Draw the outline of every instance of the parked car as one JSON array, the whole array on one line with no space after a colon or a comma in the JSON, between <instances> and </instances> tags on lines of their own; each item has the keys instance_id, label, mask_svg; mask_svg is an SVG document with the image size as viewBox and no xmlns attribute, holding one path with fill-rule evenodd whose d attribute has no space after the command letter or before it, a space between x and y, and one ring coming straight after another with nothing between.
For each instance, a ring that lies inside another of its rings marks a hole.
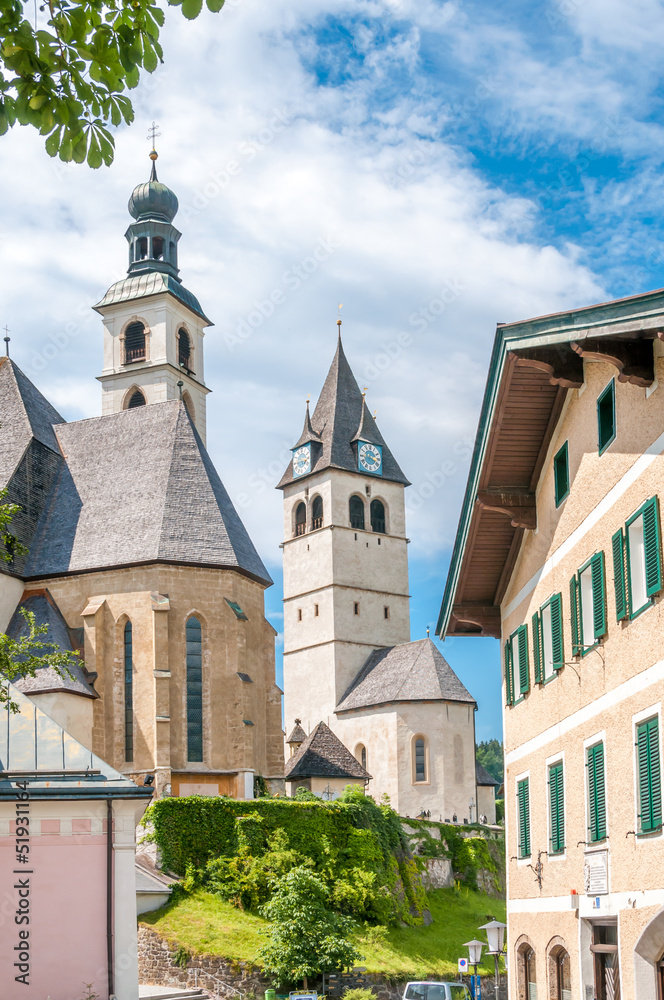
<instances>
[{"instance_id":1,"label":"parked car","mask_svg":"<svg viewBox=\"0 0 664 1000\"><path fill-rule=\"evenodd\" d=\"M471 1000L471 995L467 985L457 982L424 981L426 982L407 982L403 996L403 1000Z\"/></svg>"}]
</instances>

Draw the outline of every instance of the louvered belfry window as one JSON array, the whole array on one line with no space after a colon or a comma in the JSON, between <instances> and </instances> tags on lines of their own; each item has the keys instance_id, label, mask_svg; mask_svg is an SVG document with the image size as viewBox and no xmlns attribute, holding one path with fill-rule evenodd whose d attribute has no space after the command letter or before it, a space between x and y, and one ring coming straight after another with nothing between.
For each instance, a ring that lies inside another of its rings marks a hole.
<instances>
[{"instance_id":1,"label":"louvered belfry window","mask_svg":"<svg viewBox=\"0 0 664 1000\"><path fill-rule=\"evenodd\" d=\"M662 589L661 529L658 497L652 497L612 536L612 543L616 620L635 617L652 603L652 597Z\"/></svg>"},{"instance_id":2,"label":"louvered belfry window","mask_svg":"<svg viewBox=\"0 0 664 1000\"><path fill-rule=\"evenodd\" d=\"M349 499L349 517L351 527L357 529L364 530L365 524L365 510L364 503L361 497L354 495Z\"/></svg>"},{"instance_id":3,"label":"louvered belfry window","mask_svg":"<svg viewBox=\"0 0 664 1000\"><path fill-rule=\"evenodd\" d=\"M657 716L637 725L637 748L639 807L639 832L647 833L661 829L662 823L661 770L659 740L659 721Z\"/></svg>"},{"instance_id":4,"label":"louvered belfry window","mask_svg":"<svg viewBox=\"0 0 664 1000\"><path fill-rule=\"evenodd\" d=\"M564 852L565 846L564 798L563 762L560 761L550 766L549 771L550 830L550 854L558 854Z\"/></svg>"},{"instance_id":5,"label":"louvered belfry window","mask_svg":"<svg viewBox=\"0 0 664 1000\"><path fill-rule=\"evenodd\" d=\"M125 756L126 762L132 762L134 758L133 723L133 639L131 622L127 620L124 630L124 700Z\"/></svg>"},{"instance_id":6,"label":"louvered belfry window","mask_svg":"<svg viewBox=\"0 0 664 1000\"><path fill-rule=\"evenodd\" d=\"M129 324L126 329L124 339L125 359L125 363L145 360L146 354L146 347L145 328L142 322L136 321Z\"/></svg>"},{"instance_id":7,"label":"louvered belfry window","mask_svg":"<svg viewBox=\"0 0 664 1000\"><path fill-rule=\"evenodd\" d=\"M534 666L535 682L542 684L554 677L564 664L563 634L562 619L562 600L561 593L556 593L532 616Z\"/></svg>"},{"instance_id":8,"label":"louvered belfry window","mask_svg":"<svg viewBox=\"0 0 664 1000\"><path fill-rule=\"evenodd\" d=\"M523 858L530 857L531 853L530 838L530 817L529 794L529 779L525 778L517 783L517 810L518 814L517 818L518 828L518 854L519 858Z\"/></svg>"},{"instance_id":9,"label":"louvered belfry window","mask_svg":"<svg viewBox=\"0 0 664 1000\"><path fill-rule=\"evenodd\" d=\"M606 800L605 777L604 744L601 742L587 749L588 784L589 806L589 839L592 843L604 840L606 836Z\"/></svg>"},{"instance_id":10,"label":"louvered belfry window","mask_svg":"<svg viewBox=\"0 0 664 1000\"><path fill-rule=\"evenodd\" d=\"M203 709L202 686L202 636L201 625L198 618L191 616L186 623L186 687L187 709L187 758L189 762L203 762Z\"/></svg>"}]
</instances>

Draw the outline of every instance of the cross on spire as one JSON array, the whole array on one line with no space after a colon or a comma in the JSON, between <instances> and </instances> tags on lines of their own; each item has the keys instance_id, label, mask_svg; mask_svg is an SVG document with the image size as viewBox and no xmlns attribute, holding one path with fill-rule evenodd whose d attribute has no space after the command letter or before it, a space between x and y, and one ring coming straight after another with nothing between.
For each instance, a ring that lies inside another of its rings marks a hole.
<instances>
[{"instance_id":1,"label":"cross on spire","mask_svg":"<svg viewBox=\"0 0 664 1000\"><path fill-rule=\"evenodd\" d=\"M4 340L6 347L6 356L9 357L9 346L10 340L9 333L10 333L9 329L6 324L4 328L5 335Z\"/></svg>"},{"instance_id":2,"label":"cross on spire","mask_svg":"<svg viewBox=\"0 0 664 1000\"><path fill-rule=\"evenodd\" d=\"M156 138L161 136L161 132L158 131L159 126L153 121L152 124L148 130L148 134L146 138L151 139L152 143L152 150L155 151L155 142Z\"/></svg>"}]
</instances>

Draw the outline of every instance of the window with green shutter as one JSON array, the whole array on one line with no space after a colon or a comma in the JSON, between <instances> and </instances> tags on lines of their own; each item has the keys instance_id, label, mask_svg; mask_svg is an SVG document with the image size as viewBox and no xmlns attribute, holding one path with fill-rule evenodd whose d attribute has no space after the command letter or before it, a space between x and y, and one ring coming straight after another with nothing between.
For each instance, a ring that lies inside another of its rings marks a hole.
<instances>
[{"instance_id":1,"label":"window with green shutter","mask_svg":"<svg viewBox=\"0 0 664 1000\"><path fill-rule=\"evenodd\" d=\"M528 642L528 628L525 624L516 629L509 639L509 661L511 666L512 704L519 700L529 691L530 685Z\"/></svg>"},{"instance_id":2,"label":"window with green shutter","mask_svg":"<svg viewBox=\"0 0 664 1000\"><path fill-rule=\"evenodd\" d=\"M554 486L555 504L557 508L568 495L570 490L569 467L568 444L566 441L556 454L554 458Z\"/></svg>"},{"instance_id":3,"label":"window with green shutter","mask_svg":"<svg viewBox=\"0 0 664 1000\"><path fill-rule=\"evenodd\" d=\"M598 449L600 456L615 438L616 434L615 389L615 382L613 379L598 398L597 403L598 433Z\"/></svg>"},{"instance_id":4,"label":"window with green shutter","mask_svg":"<svg viewBox=\"0 0 664 1000\"><path fill-rule=\"evenodd\" d=\"M629 609L626 582L625 557L625 533L621 527L612 537L612 546L614 581L614 589L616 608L616 620L619 621L627 617L629 613Z\"/></svg>"},{"instance_id":5,"label":"window with green shutter","mask_svg":"<svg viewBox=\"0 0 664 1000\"><path fill-rule=\"evenodd\" d=\"M589 841L592 843L604 840L606 836L606 799L604 753L604 744L601 742L587 749L587 753L589 817Z\"/></svg>"},{"instance_id":6,"label":"window with green shutter","mask_svg":"<svg viewBox=\"0 0 664 1000\"><path fill-rule=\"evenodd\" d=\"M504 653L505 690L506 705L512 705L514 702L514 693L513 670L511 646L511 641L505 642Z\"/></svg>"},{"instance_id":7,"label":"window with green shutter","mask_svg":"<svg viewBox=\"0 0 664 1000\"><path fill-rule=\"evenodd\" d=\"M606 633L607 629L604 552L600 551L594 554L581 568L570 582L570 591L573 655L586 655Z\"/></svg>"},{"instance_id":8,"label":"window with green shutter","mask_svg":"<svg viewBox=\"0 0 664 1000\"><path fill-rule=\"evenodd\" d=\"M659 721L657 716L637 725L637 751L639 806L639 833L647 833L659 830L662 825L661 773L659 739Z\"/></svg>"},{"instance_id":9,"label":"window with green shutter","mask_svg":"<svg viewBox=\"0 0 664 1000\"><path fill-rule=\"evenodd\" d=\"M529 796L529 779L525 778L517 783L517 792L518 854L519 858L525 858L530 857L531 853L530 838L530 819Z\"/></svg>"},{"instance_id":10,"label":"window with green shutter","mask_svg":"<svg viewBox=\"0 0 664 1000\"><path fill-rule=\"evenodd\" d=\"M549 790L550 812L550 854L558 854L564 852L565 846L563 762L561 761L549 766Z\"/></svg>"},{"instance_id":11,"label":"window with green shutter","mask_svg":"<svg viewBox=\"0 0 664 1000\"><path fill-rule=\"evenodd\" d=\"M652 597L662 589L661 543L659 505L657 497L652 497L636 511L626 523L622 536L623 542L623 587L626 594L622 609L624 616L635 617L652 603ZM616 568L614 555L614 581L616 589L616 602L618 608L619 588L615 573ZM618 543L614 541L614 553Z\"/></svg>"},{"instance_id":12,"label":"window with green shutter","mask_svg":"<svg viewBox=\"0 0 664 1000\"><path fill-rule=\"evenodd\" d=\"M548 600L532 618L535 683L545 683L554 677L564 664L563 634L562 621L562 594L556 593Z\"/></svg>"}]
</instances>

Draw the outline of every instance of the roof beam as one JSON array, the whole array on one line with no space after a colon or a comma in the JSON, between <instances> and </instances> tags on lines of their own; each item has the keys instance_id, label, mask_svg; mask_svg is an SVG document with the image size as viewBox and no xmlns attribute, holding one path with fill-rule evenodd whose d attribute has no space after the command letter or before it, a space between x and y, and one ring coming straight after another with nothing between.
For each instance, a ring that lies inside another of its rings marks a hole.
<instances>
[{"instance_id":1,"label":"roof beam","mask_svg":"<svg viewBox=\"0 0 664 1000\"><path fill-rule=\"evenodd\" d=\"M569 344L560 344L544 347L519 349L509 352L517 358L517 366L535 369L548 375L550 384L557 385L567 388L580 388L584 383L583 360L575 351L571 350Z\"/></svg>"},{"instance_id":2,"label":"roof beam","mask_svg":"<svg viewBox=\"0 0 664 1000\"><path fill-rule=\"evenodd\" d=\"M534 492L506 487L477 491L477 503L481 508L501 513L509 517L513 526L534 530L537 526L536 496Z\"/></svg>"},{"instance_id":3,"label":"roof beam","mask_svg":"<svg viewBox=\"0 0 664 1000\"><path fill-rule=\"evenodd\" d=\"M474 630L466 630L465 634L474 634L499 638L501 634L501 616L499 607L479 604L455 604L452 609L452 617L460 624L475 626ZM458 629L448 629L448 634L464 634L464 628Z\"/></svg>"},{"instance_id":4,"label":"roof beam","mask_svg":"<svg viewBox=\"0 0 664 1000\"><path fill-rule=\"evenodd\" d=\"M606 339L586 338L581 341L572 341L570 346L581 358L613 364L618 370L618 380L642 387L650 387L654 380L654 353L652 340L607 338Z\"/></svg>"}]
</instances>

